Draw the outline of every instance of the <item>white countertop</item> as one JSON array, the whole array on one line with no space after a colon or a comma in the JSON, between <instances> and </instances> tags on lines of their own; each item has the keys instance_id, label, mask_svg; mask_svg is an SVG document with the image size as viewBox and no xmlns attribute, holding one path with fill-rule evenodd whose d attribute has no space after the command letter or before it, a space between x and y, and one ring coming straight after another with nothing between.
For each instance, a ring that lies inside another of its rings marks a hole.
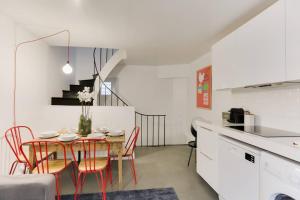
<instances>
[{"instance_id":1,"label":"white countertop","mask_svg":"<svg viewBox=\"0 0 300 200\"><path fill-rule=\"evenodd\" d=\"M289 137L271 138L267 138L260 136L229 128L223 126L228 125L233 125L231 124L222 122L221 120L217 121L210 121L200 118L193 120L193 124L197 126L203 126L207 128L211 129L217 132L218 134L226 136L248 144L255 146L259 148L279 155L288 158L297 162L300 162L300 145L296 146L292 143L296 141L300 144L300 137Z\"/></svg>"}]
</instances>

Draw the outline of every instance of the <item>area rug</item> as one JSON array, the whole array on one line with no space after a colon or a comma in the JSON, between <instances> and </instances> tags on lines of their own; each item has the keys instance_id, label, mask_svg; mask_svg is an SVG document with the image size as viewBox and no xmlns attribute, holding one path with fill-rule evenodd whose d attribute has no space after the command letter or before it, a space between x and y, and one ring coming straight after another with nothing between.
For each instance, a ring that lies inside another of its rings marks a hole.
<instances>
[{"instance_id":1,"label":"area rug","mask_svg":"<svg viewBox=\"0 0 300 200\"><path fill-rule=\"evenodd\" d=\"M135 190L123 191L108 192L107 195L107 200L178 200L176 193L173 188L160 188L158 189ZM97 194L81 194L80 196L80 200L97 200L101 199L101 195L99 193ZM61 199L64 200L73 200L75 196L71 195L63 195Z\"/></svg>"}]
</instances>

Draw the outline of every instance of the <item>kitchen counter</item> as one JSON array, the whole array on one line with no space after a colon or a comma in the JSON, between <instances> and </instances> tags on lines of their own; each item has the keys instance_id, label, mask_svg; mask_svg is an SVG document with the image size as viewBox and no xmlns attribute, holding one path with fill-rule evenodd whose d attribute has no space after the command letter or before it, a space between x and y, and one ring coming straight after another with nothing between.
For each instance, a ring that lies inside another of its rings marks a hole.
<instances>
[{"instance_id":1,"label":"kitchen counter","mask_svg":"<svg viewBox=\"0 0 300 200\"><path fill-rule=\"evenodd\" d=\"M220 120L211 121L199 118L193 120L193 125L205 127L213 130L219 134L225 136L229 137L234 139L251 145L259 148L298 162L300 162L300 145L296 146L292 143L297 142L300 144L300 137L293 137L267 138L263 137L237 130L226 127L224 126L241 125L239 124L231 124L227 122L224 122Z\"/></svg>"}]
</instances>

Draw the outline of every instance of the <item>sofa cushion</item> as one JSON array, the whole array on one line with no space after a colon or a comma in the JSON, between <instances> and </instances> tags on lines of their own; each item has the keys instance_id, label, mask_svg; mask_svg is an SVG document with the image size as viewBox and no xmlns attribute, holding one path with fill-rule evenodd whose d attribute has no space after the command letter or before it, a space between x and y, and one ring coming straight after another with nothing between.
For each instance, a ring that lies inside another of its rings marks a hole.
<instances>
[{"instance_id":1,"label":"sofa cushion","mask_svg":"<svg viewBox=\"0 0 300 200\"><path fill-rule=\"evenodd\" d=\"M21 200L19 199L26 200L54 200L56 195L55 178L53 175L45 174L29 174L27 175L4 176L0 176L0 199L3 200Z\"/></svg>"}]
</instances>

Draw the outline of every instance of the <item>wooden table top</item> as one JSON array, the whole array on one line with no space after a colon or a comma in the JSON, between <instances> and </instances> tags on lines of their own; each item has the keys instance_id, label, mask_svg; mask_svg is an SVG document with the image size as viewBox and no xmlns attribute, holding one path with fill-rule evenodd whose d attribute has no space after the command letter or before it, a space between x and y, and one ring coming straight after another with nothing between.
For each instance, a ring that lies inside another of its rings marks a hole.
<instances>
[{"instance_id":1,"label":"wooden table top","mask_svg":"<svg viewBox=\"0 0 300 200\"><path fill-rule=\"evenodd\" d=\"M125 134L121 135L123 136L105 136L105 139L110 143L121 143L125 142ZM31 141L61 141L57 139L58 137L57 135L57 137L45 139L40 138L36 138ZM67 142L62 142L65 144L69 144L73 142L74 141L71 141ZM94 138L81 137L81 135L79 139L83 138L86 139L92 139Z\"/></svg>"}]
</instances>

